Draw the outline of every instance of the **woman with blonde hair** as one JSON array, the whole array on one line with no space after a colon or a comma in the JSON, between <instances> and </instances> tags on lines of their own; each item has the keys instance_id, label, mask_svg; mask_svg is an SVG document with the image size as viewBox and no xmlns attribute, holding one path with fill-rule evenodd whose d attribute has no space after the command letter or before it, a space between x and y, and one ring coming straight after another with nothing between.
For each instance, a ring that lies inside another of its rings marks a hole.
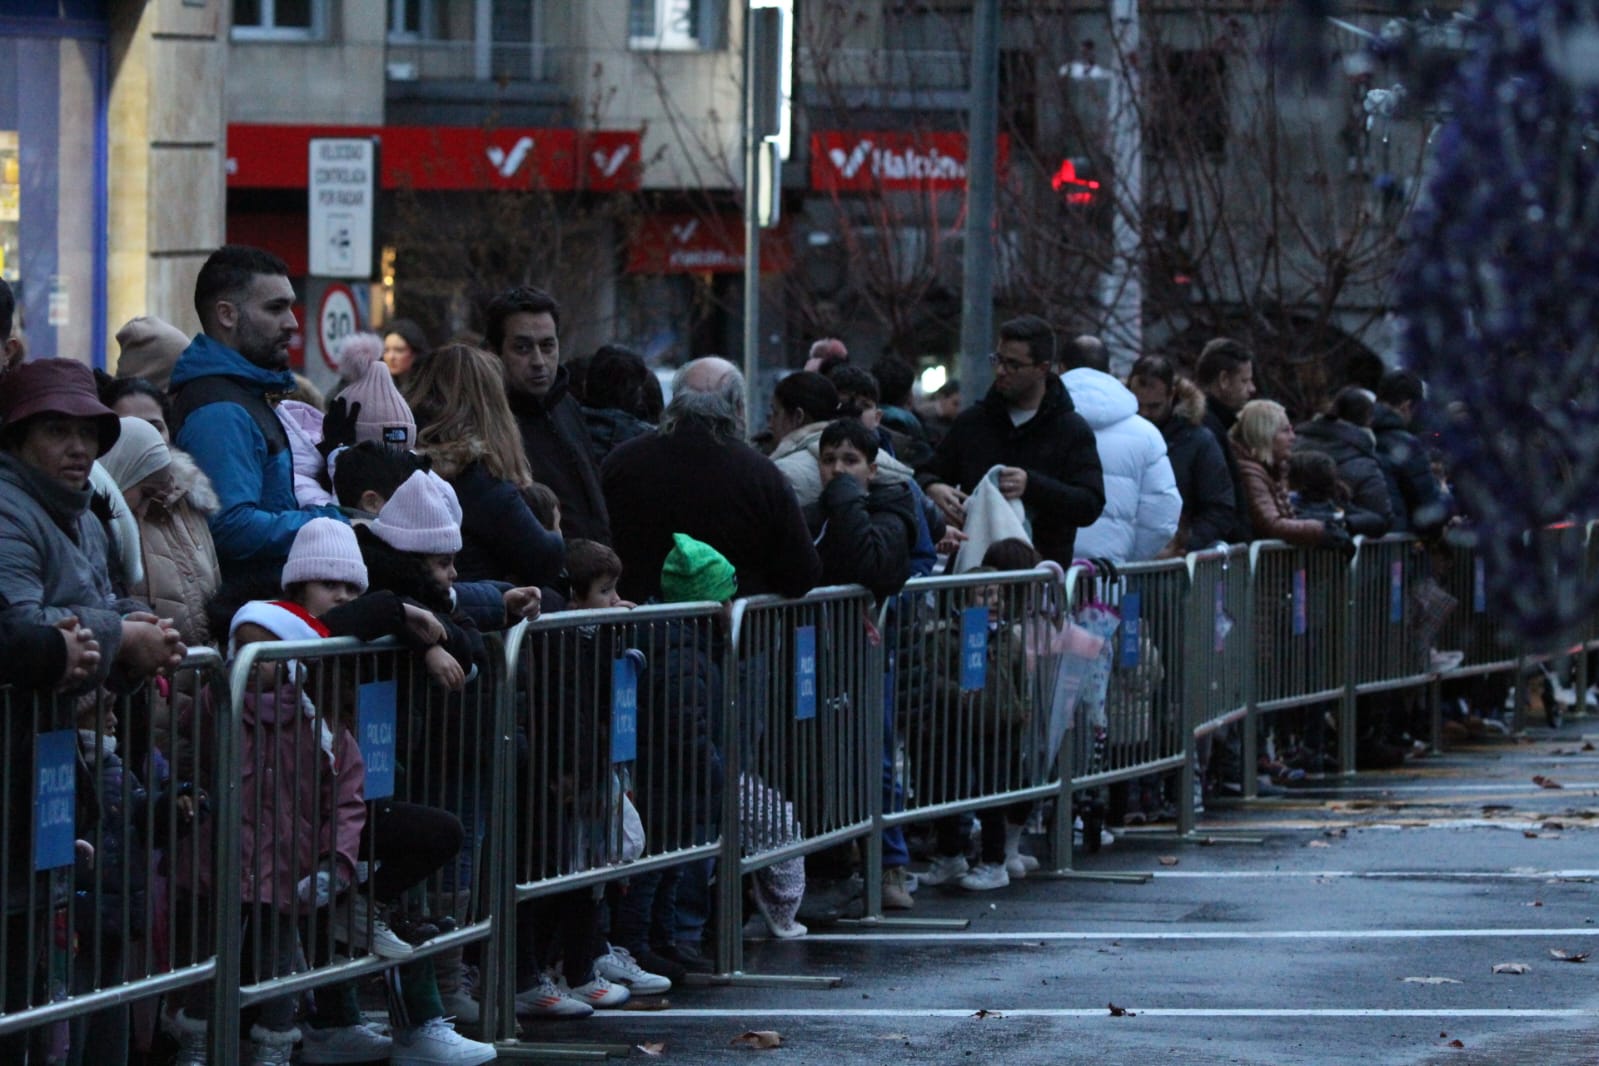
<instances>
[{"instance_id":1,"label":"woman with blonde hair","mask_svg":"<svg viewBox=\"0 0 1599 1066\"><path fill-rule=\"evenodd\" d=\"M432 459L434 469L454 486L462 509L462 549L454 562L460 580L504 580L518 586L554 585L564 562L564 543L560 535L541 526L520 492L534 481L507 397L500 362L486 352L468 345L450 344L434 352L412 374L404 392L419 425L416 450Z\"/></svg>"},{"instance_id":2,"label":"woman with blonde hair","mask_svg":"<svg viewBox=\"0 0 1599 1066\"><path fill-rule=\"evenodd\" d=\"M1287 462L1294 440L1294 430L1283 406L1270 400L1251 400L1241 409L1228 437L1237 465L1240 493L1247 504L1255 538L1283 540L1291 544L1310 546L1337 546L1350 542L1349 534L1340 524L1296 516L1289 498L1286 480Z\"/></svg>"}]
</instances>

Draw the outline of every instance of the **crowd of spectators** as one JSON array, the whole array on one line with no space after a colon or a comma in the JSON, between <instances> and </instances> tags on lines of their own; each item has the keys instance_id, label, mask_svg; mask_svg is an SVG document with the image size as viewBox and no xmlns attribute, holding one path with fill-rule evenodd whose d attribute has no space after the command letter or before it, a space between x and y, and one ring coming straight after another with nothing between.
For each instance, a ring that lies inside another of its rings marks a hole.
<instances>
[{"instance_id":1,"label":"crowd of spectators","mask_svg":"<svg viewBox=\"0 0 1599 1066\"><path fill-rule=\"evenodd\" d=\"M861 583L886 602L911 578L948 566L982 500L1018 505L1031 539L979 552L987 568L1068 567L1084 556L1122 565L1260 537L1346 551L1354 534L1436 533L1450 517L1449 500L1413 427L1425 394L1417 378L1395 370L1374 394L1345 387L1322 414L1295 427L1281 405L1257 398L1253 358L1225 337L1203 347L1192 380L1163 355L1140 358L1122 382L1092 336L1063 343L1045 320L1025 315L999 327L992 388L965 408L952 381L917 414L912 367L892 355L863 368L831 337L775 387L763 450L751 444L741 370L721 357L697 358L676 371L669 403L641 354L614 343L571 365L561 359L561 305L538 288L512 288L486 305L482 345L431 342L407 319L341 344L341 387L329 404L312 402L288 367L295 295L284 263L264 251L228 245L207 259L194 288L200 332L191 339L153 317L127 323L115 379L68 358L22 362L9 291L0 283L0 482L0 682L90 702L170 676L190 648L211 645L231 658L252 641L393 636L413 649L433 686L459 692L485 653L480 635L547 612L774 593L795 598L822 584ZM686 869L635 877L636 893L600 907L587 889L540 902L526 924L552 924L556 935L518 935L517 1011L526 1018L583 1016L706 969L707 871ZM256 1061L332 1062L366 1048L409 1063L488 1061L494 1048L460 1034L477 1015L467 962L458 950L404 974L391 1038L323 1007L298 1019L293 998L264 1005L250 1033ZM460 851L479 813L362 802L358 773L339 775L338 876L321 885L264 884L244 897L249 908L313 909L348 888L362 847L395 854L380 900L391 901ZM965 817L939 821L928 882L991 891L1037 865L1019 849L1026 809L984 815L972 863ZM642 666L641 687L700 694L644 731L645 743L679 745L685 728L706 742L671 754L719 784L720 758L709 739L723 681L702 648ZM245 746L307 743L333 766L360 761L350 734L317 737L318 708L278 715L280 675L253 691ZM761 880L752 897L777 935L802 933L792 877L780 871ZM884 905L908 909L917 884L899 831L884 843ZM190 1063L204 1062L204 998L189 997L167 1017ZM28 886L26 832L7 839L7 905ZM653 804L672 787L648 780L636 795L649 832L667 831ZM7 996L26 995L29 960L9 953ZM28 719L10 717L8 751L31 751ZM191 870L169 890L203 896L208 879ZM1017 684L999 647L994 684ZM405 941L399 910L375 926ZM314 846L280 825L287 853ZM37 1033L0 1040L20 1056ZM294 958L293 937L265 949Z\"/></svg>"}]
</instances>

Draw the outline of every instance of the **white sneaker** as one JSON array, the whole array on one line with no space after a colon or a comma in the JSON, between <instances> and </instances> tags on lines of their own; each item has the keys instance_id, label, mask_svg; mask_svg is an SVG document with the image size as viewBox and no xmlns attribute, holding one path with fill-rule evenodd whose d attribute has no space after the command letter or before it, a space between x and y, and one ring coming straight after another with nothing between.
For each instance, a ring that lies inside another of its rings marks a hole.
<instances>
[{"instance_id":1,"label":"white sneaker","mask_svg":"<svg viewBox=\"0 0 1599 1066\"><path fill-rule=\"evenodd\" d=\"M970 868L967 860L964 855L935 856L929 870L916 876L920 884L936 886L954 883L967 874Z\"/></svg>"},{"instance_id":2,"label":"white sneaker","mask_svg":"<svg viewBox=\"0 0 1599 1066\"><path fill-rule=\"evenodd\" d=\"M1106 829L1101 829L1100 834L1100 842L1102 847L1110 846L1115 843L1116 838L1112 832Z\"/></svg>"},{"instance_id":3,"label":"white sneaker","mask_svg":"<svg viewBox=\"0 0 1599 1066\"><path fill-rule=\"evenodd\" d=\"M379 912L373 914L366 896L357 895L351 906L337 905L333 908L331 923L334 939L343 944L364 949L371 954L387 959L406 960L414 956L415 948L395 934Z\"/></svg>"},{"instance_id":4,"label":"white sneaker","mask_svg":"<svg viewBox=\"0 0 1599 1066\"><path fill-rule=\"evenodd\" d=\"M391 1066L474 1066L494 1060L498 1055L493 1045L471 1040L457 1033L447 1018L432 1018L409 1032L396 1032L389 1060Z\"/></svg>"},{"instance_id":5,"label":"white sneaker","mask_svg":"<svg viewBox=\"0 0 1599 1066\"><path fill-rule=\"evenodd\" d=\"M294 1047L301 1039L301 1032L296 1028L285 1030L269 1030L257 1025L252 1027L249 1034L250 1044L249 1066L290 1066Z\"/></svg>"},{"instance_id":6,"label":"white sneaker","mask_svg":"<svg viewBox=\"0 0 1599 1066\"><path fill-rule=\"evenodd\" d=\"M567 994L578 1001L597 1009L606 1009L618 1007L627 1002L631 993L626 985L612 983L597 972L591 980L580 985L566 988Z\"/></svg>"},{"instance_id":7,"label":"white sneaker","mask_svg":"<svg viewBox=\"0 0 1599 1066\"><path fill-rule=\"evenodd\" d=\"M1028 873L1039 869L1039 862L1034 856L1021 853L1020 848L1023 826L1006 824L1005 857L1005 869L1012 880L1024 879Z\"/></svg>"},{"instance_id":8,"label":"white sneaker","mask_svg":"<svg viewBox=\"0 0 1599 1066\"><path fill-rule=\"evenodd\" d=\"M596 974L611 982L625 985L636 993L652 995L669 992L673 984L667 977L645 971L627 949L614 945L609 945L609 953L595 959L593 965Z\"/></svg>"},{"instance_id":9,"label":"white sneaker","mask_svg":"<svg viewBox=\"0 0 1599 1066\"><path fill-rule=\"evenodd\" d=\"M307 1025L302 1028L302 1044L298 1059L301 1063L322 1065L331 1064L365 1063L389 1058L392 1040L367 1024L356 1025L330 1028L318 1028Z\"/></svg>"},{"instance_id":10,"label":"white sneaker","mask_svg":"<svg viewBox=\"0 0 1599 1066\"><path fill-rule=\"evenodd\" d=\"M180 1046L172 1066L208 1066L208 1024L206 1020L192 1018L181 1009L170 1016L163 1014L164 1026Z\"/></svg>"},{"instance_id":11,"label":"white sneaker","mask_svg":"<svg viewBox=\"0 0 1599 1066\"><path fill-rule=\"evenodd\" d=\"M960 887L969 891L988 891L1007 887L1011 882L1005 865L1000 863L981 863L960 878L958 883Z\"/></svg>"},{"instance_id":12,"label":"white sneaker","mask_svg":"<svg viewBox=\"0 0 1599 1066\"><path fill-rule=\"evenodd\" d=\"M595 1009L588 1003L580 1001L561 988L547 975L541 974L537 983L533 987L518 992L515 997L515 1012L519 1017L542 1018L577 1018L590 1016Z\"/></svg>"}]
</instances>

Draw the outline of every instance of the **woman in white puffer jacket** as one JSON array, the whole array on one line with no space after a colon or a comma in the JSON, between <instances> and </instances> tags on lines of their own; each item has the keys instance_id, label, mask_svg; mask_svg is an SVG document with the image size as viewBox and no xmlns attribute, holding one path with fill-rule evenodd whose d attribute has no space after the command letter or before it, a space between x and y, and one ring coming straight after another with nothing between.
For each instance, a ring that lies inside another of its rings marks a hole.
<instances>
[{"instance_id":1,"label":"woman in white puffer jacket","mask_svg":"<svg viewBox=\"0 0 1599 1066\"><path fill-rule=\"evenodd\" d=\"M1177 529L1183 503L1167 455L1166 443L1159 429L1138 414L1138 399L1111 374L1081 366L1060 376L1076 409L1094 431L1103 474L1106 503L1099 520L1077 532L1075 555L1080 558L1104 558L1119 563L1152 559L1171 540Z\"/></svg>"}]
</instances>

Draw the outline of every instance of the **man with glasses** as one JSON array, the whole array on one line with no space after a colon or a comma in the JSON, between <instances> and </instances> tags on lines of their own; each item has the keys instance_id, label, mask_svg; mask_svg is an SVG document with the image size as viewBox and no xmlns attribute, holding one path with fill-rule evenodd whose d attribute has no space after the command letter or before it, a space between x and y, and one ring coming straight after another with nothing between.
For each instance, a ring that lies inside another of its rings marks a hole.
<instances>
[{"instance_id":1,"label":"man with glasses","mask_svg":"<svg viewBox=\"0 0 1599 1066\"><path fill-rule=\"evenodd\" d=\"M569 393L569 371L560 365L558 333L560 309L554 298L536 287L516 287L495 298L487 309L484 347L502 360L509 401L517 421L534 478L554 491L560 505L561 531L567 539L586 539L609 545L611 541L608 514L597 467L591 456L585 419L577 399Z\"/></svg>"},{"instance_id":2,"label":"man with glasses","mask_svg":"<svg viewBox=\"0 0 1599 1066\"><path fill-rule=\"evenodd\" d=\"M1093 431L1079 414L1053 368L1056 357L1056 336L1044 320L1030 314L1003 323L998 350L990 356L996 380L982 401L959 415L929 461L918 467L918 478L951 525L964 525L966 499L989 469L999 465L998 486L1003 497L1022 501L1031 524L1035 548L1045 557L1068 567L1072 560L1077 529L1095 522L1105 504L1101 465Z\"/></svg>"}]
</instances>

